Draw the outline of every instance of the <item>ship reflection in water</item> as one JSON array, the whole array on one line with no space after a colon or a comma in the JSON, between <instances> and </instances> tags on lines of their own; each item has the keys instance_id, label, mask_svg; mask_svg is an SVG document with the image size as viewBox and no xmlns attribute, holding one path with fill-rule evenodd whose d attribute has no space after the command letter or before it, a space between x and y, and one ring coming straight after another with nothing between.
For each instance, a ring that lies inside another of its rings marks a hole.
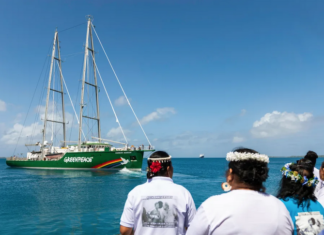
<instances>
[{"instance_id":1,"label":"ship reflection in water","mask_svg":"<svg viewBox=\"0 0 324 235\"><path fill-rule=\"evenodd\" d=\"M18 170L23 171L27 174L30 175L49 176L57 176L76 177L86 177L105 176L112 175L117 173L118 171L97 170L57 170L37 169L19 169L9 168L7 169L14 170Z\"/></svg>"}]
</instances>

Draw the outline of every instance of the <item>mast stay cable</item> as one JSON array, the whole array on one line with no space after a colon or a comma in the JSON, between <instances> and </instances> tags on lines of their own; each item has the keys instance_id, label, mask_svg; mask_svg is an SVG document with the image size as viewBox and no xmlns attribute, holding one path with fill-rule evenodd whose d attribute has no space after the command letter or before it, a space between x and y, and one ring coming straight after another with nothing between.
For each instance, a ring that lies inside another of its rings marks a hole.
<instances>
[{"instance_id":1,"label":"mast stay cable","mask_svg":"<svg viewBox=\"0 0 324 235\"><path fill-rule=\"evenodd\" d=\"M40 114L41 104L41 103L43 100L45 92L45 89L42 89L40 96L40 98L36 107L36 109L34 121L33 123L34 123L38 122L38 118L41 118ZM32 129L31 136L28 140L27 142L32 143L34 143L34 136L36 129L36 125L34 125ZM46 79L44 79L43 82L42 87L46 87ZM48 74L49 70L49 66L48 66L45 71L45 74Z\"/></svg>"},{"instance_id":2,"label":"mast stay cable","mask_svg":"<svg viewBox=\"0 0 324 235\"><path fill-rule=\"evenodd\" d=\"M132 106L131 105L129 100L123 88L115 71L105 50L94 27L92 23L91 24L91 25L101 46L107 59L110 66L116 78L117 82L118 82L123 93L135 117L147 140L150 145L151 145L151 143L148 138L137 116ZM102 82L103 84L103 81Z\"/></svg>"},{"instance_id":3,"label":"mast stay cable","mask_svg":"<svg viewBox=\"0 0 324 235\"><path fill-rule=\"evenodd\" d=\"M80 91L81 89L80 90L81 81L79 81L79 83L77 91L77 95L75 97L75 103L77 103L77 99ZM70 128L70 133L69 140L70 142L71 138L73 128ZM74 121L74 117L76 116L73 116L72 124L70 125L73 125ZM81 74L80 77L82 74L82 67L81 70Z\"/></svg>"},{"instance_id":4,"label":"mast stay cable","mask_svg":"<svg viewBox=\"0 0 324 235\"><path fill-rule=\"evenodd\" d=\"M52 120L54 120L54 116L55 106L54 108L55 104L54 97L55 93L56 92L52 91L53 95L53 108L52 113L53 111L52 116ZM53 89L55 89L55 65L54 63L53 70ZM51 141L53 145L54 131L54 122L52 122L52 130Z\"/></svg>"},{"instance_id":5,"label":"mast stay cable","mask_svg":"<svg viewBox=\"0 0 324 235\"><path fill-rule=\"evenodd\" d=\"M23 130L29 113L30 111L31 106L33 102L33 100L35 96L40 80L42 76L42 74L44 70L48 57L49 56L46 56L43 66L43 67L40 74L36 87L33 94L32 99L29 106L27 113L24 120L23 125L18 138L14 149L13 154L14 155L17 148L17 146L21 136ZM51 45L50 46L48 51L50 51Z\"/></svg>"},{"instance_id":6,"label":"mast stay cable","mask_svg":"<svg viewBox=\"0 0 324 235\"><path fill-rule=\"evenodd\" d=\"M90 53L92 57L93 61L94 64L99 75L100 79L102 83L106 94L112 109L116 119L116 121L119 125L121 131L125 140L126 144L128 144L128 142L121 125L119 121L116 113L110 98L107 91L104 83L100 73L97 65L95 61L94 60L92 53Z\"/></svg>"},{"instance_id":7,"label":"mast stay cable","mask_svg":"<svg viewBox=\"0 0 324 235\"><path fill-rule=\"evenodd\" d=\"M84 23L81 23L77 25L71 27L58 31L58 33L60 33L71 29L82 25L85 24L86 24L86 22L82 22Z\"/></svg>"},{"instance_id":8,"label":"mast stay cable","mask_svg":"<svg viewBox=\"0 0 324 235\"><path fill-rule=\"evenodd\" d=\"M60 67L59 67L61 75L62 75L62 79L64 84L69 98L73 109L75 115L78 123L79 125L79 120L73 104L72 100L70 95L66 84L65 81L63 74ZM83 138L84 137L86 139L85 135L82 129ZM56 60L57 64L58 64L58 63Z\"/></svg>"}]
</instances>

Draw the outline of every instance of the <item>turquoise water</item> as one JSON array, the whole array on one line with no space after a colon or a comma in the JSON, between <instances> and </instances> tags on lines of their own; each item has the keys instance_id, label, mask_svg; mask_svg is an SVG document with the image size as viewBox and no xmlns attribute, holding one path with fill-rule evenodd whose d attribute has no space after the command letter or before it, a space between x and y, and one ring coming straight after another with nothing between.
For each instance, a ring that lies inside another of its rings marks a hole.
<instances>
[{"instance_id":1,"label":"turquoise water","mask_svg":"<svg viewBox=\"0 0 324 235\"><path fill-rule=\"evenodd\" d=\"M0 159L0 234L113 234L119 234L119 221L128 192L136 186L146 181L145 171L137 172L123 171L119 172L97 171L38 170L26 169L15 169L7 167L4 159ZM227 162L223 159L191 159L173 159L175 183L181 184L191 192L197 207L210 196L222 193L221 183L225 181L225 173ZM295 158L272 158L270 164L270 176L266 184L268 192L272 194L276 192L280 176L280 168L287 162L297 161ZM146 166L146 161L143 166L143 171ZM316 165L320 165L321 159Z\"/></svg>"}]
</instances>

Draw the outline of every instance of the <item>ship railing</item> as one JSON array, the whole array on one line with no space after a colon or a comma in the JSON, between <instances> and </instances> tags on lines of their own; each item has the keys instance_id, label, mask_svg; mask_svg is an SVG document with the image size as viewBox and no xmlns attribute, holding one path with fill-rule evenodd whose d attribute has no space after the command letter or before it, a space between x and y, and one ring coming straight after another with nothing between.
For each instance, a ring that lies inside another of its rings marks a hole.
<instances>
[{"instance_id":1,"label":"ship railing","mask_svg":"<svg viewBox=\"0 0 324 235\"><path fill-rule=\"evenodd\" d=\"M153 150L155 149L154 146L148 145L150 146L139 145L141 146L134 146L128 147L130 146L123 148L119 148L114 151L118 151L133 150Z\"/></svg>"},{"instance_id":2,"label":"ship railing","mask_svg":"<svg viewBox=\"0 0 324 235\"><path fill-rule=\"evenodd\" d=\"M154 150L155 148L155 147L150 145L148 146L144 146L144 149L142 150Z\"/></svg>"},{"instance_id":3,"label":"ship railing","mask_svg":"<svg viewBox=\"0 0 324 235\"><path fill-rule=\"evenodd\" d=\"M11 157L6 158L6 160L15 161L26 161L29 159L22 157L11 156Z\"/></svg>"},{"instance_id":4,"label":"ship railing","mask_svg":"<svg viewBox=\"0 0 324 235\"><path fill-rule=\"evenodd\" d=\"M130 147L131 146L119 148L112 147L111 150L112 151L119 151L142 150L154 150L155 148L155 147L150 145L148 146L142 146L144 145L137 146L133 146L133 145ZM105 148L81 148L80 150L77 148L72 148L74 149L70 149L66 152L100 152L105 151Z\"/></svg>"}]
</instances>

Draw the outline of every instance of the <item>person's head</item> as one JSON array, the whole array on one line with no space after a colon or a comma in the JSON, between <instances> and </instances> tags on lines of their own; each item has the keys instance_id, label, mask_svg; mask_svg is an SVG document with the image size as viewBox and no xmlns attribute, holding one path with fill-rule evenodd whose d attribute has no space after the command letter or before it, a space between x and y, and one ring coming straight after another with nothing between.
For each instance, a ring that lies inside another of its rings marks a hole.
<instances>
[{"instance_id":1,"label":"person's head","mask_svg":"<svg viewBox=\"0 0 324 235\"><path fill-rule=\"evenodd\" d=\"M281 170L283 175L280 184L278 192L277 197L284 200L288 200L288 198L291 198L297 203L298 207L301 206L304 208L305 206L309 207L311 200L314 201L318 200L314 195L314 191L315 187L318 182L316 178L314 178L313 169L313 162L310 160L305 158L300 160L299 160L297 164L287 163Z\"/></svg>"},{"instance_id":2,"label":"person's head","mask_svg":"<svg viewBox=\"0 0 324 235\"><path fill-rule=\"evenodd\" d=\"M234 189L242 188L249 189L257 191L265 192L265 188L263 184L268 177L269 170L268 165L269 160L268 156L260 154L256 151L251 149L245 148L239 148L227 154L226 160L229 161L227 173L226 172L227 183Z\"/></svg>"},{"instance_id":3,"label":"person's head","mask_svg":"<svg viewBox=\"0 0 324 235\"><path fill-rule=\"evenodd\" d=\"M167 204L165 201L163 208L165 209L163 210L168 210L169 208L168 202Z\"/></svg>"},{"instance_id":4,"label":"person's head","mask_svg":"<svg viewBox=\"0 0 324 235\"><path fill-rule=\"evenodd\" d=\"M167 153L164 151L157 151L153 153L150 156L147 161L148 165L147 170L147 178L150 179L156 176L163 176L172 178L173 174L173 169L171 161L171 156Z\"/></svg>"},{"instance_id":5,"label":"person's head","mask_svg":"<svg viewBox=\"0 0 324 235\"><path fill-rule=\"evenodd\" d=\"M323 161L319 170L319 176L322 181L324 181L324 163Z\"/></svg>"},{"instance_id":6,"label":"person's head","mask_svg":"<svg viewBox=\"0 0 324 235\"><path fill-rule=\"evenodd\" d=\"M155 203L155 208L158 209L162 208L163 204L161 201L159 201Z\"/></svg>"},{"instance_id":7,"label":"person's head","mask_svg":"<svg viewBox=\"0 0 324 235\"><path fill-rule=\"evenodd\" d=\"M308 151L306 155L305 154L304 159L307 159L311 161L313 165L313 167L315 167L317 158L318 158L318 156L315 152L311 151Z\"/></svg>"}]
</instances>

